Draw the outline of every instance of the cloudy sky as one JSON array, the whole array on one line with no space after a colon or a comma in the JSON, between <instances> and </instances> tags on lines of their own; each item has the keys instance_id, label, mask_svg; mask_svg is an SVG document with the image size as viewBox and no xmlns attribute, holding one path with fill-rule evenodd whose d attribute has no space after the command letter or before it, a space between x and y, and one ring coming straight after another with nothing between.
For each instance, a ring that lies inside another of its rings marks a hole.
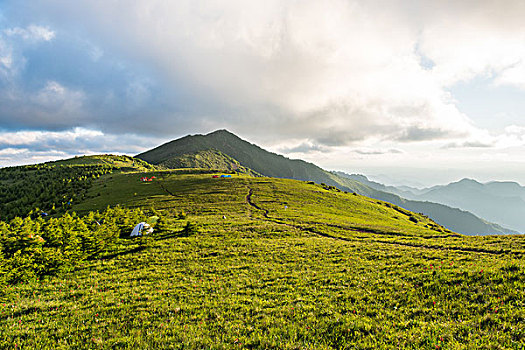
<instances>
[{"instance_id":1,"label":"cloudy sky","mask_svg":"<svg viewBox=\"0 0 525 350\"><path fill-rule=\"evenodd\" d=\"M181 136L225 128L250 141L293 158L303 158L329 169L380 175L427 184L450 181L469 176L484 181L491 179L525 181L525 1L443 0L429 1L275 0L253 1L239 0L111 0L0 0L0 166L30 163L82 154L109 153L133 154Z\"/></svg>"}]
</instances>

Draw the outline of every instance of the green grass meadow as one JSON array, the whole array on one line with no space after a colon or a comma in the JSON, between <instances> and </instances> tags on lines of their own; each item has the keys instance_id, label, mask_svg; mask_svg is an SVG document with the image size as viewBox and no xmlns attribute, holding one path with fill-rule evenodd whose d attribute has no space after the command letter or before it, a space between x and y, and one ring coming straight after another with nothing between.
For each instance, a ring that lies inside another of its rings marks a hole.
<instances>
[{"instance_id":1,"label":"green grass meadow","mask_svg":"<svg viewBox=\"0 0 525 350\"><path fill-rule=\"evenodd\" d=\"M107 174L95 180L82 201L71 208L80 215L118 205L159 212L163 221L151 236L136 239L120 238L118 248L109 250L96 259L87 259L70 271L5 287L5 297L0 305L0 347L8 349L82 348L95 349L491 349L525 349L525 267L523 262L525 242L522 236L467 237L453 233L421 215L412 213L390 204L316 184L299 181L239 175L224 179L214 179L211 174L159 170L155 171ZM152 182L140 182L142 176L156 177Z\"/></svg>"}]
</instances>

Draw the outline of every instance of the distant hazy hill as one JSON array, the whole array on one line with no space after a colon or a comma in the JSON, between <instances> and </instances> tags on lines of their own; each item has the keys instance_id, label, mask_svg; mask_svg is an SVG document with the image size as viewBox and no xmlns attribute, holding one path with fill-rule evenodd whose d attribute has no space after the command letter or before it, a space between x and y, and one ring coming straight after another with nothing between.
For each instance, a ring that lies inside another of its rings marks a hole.
<instances>
[{"instance_id":1,"label":"distant hazy hill","mask_svg":"<svg viewBox=\"0 0 525 350\"><path fill-rule=\"evenodd\" d=\"M484 184L471 179L463 179L463 180L449 184L445 186L436 186L428 189L421 194L417 195L416 198L435 202L464 209L496 223L510 227L521 232L525 232L525 188L514 182L490 182Z\"/></svg>"},{"instance_id":2,"label":"distant hazy hill","mask_svg":"<svg viewBox=\"0 0 525 350\"><path fill-rule=\"evenodd\" d=\"M375 189L399 195L412 200L438 203L455 208L465 210L490 221L521 232L525 232L525 223L522 218L525 214L525 188L514 182L491 182L483 184L471 179L466 179L443 186L435 186L430 188L418 189L407 186L388 186L369 180L366 176L359 174L346 174L339 171L337 174L343 177L359 181L364 184Z\"/></svg>"},{"instance_id":3,"label":"distant hazy hill","mask_svg":"<svg viewBox=\"0 0 525 350\"><path fill-rule=\"evenodd\" d=\"M389 192L390 187L382 186L386 189L383 190L371 186L377 186L372 181L370 185L365 181L365 190L361 191L360 193L369 197L389 202L415 212L423 213L442 225L454 231L470 235L501 234L515 234L517 232L494 223L489 222L475 215L468 211L438 203L421 200L413 200L404 198L394 193ZM357 181L357 180L340 176L342 185L347 181Z\"/></svg>"},{"instance_id":4,"label":"distant hazy hill","mask_svg":"<svg viewBox=\"0 0 525 350\"><path fill-rule=\"evenodd\" d=\"M389 186L373 181L369 179L365 176L361 174L347 174L343 172L337 171L333 173L344 178L358 181L363 184L373 189L380 191L396 194L406 199L412 199L415 195L418 190L407 186Z\"/></svg>"},{"instance_id":5,"label":"distant hazy hill","mask_svg":"<svg viewBox=\"0 0 525 350\"><path fill-rule=\"evenodd\" d=\"M334 173L330 173L315 165L301 160L293 160L277 154L269 152L255 145L241 139L235 135L225 130L219 130L206 135L190 135L167 143L136 156L141 159L153 164L177 168L185 164L189 167L198 167L195 162L183 163L181 159L191 160L194 154L219 152L234 159L241 165L265 176L283 178L312 181L338 187L342 190L354 192L398 205L412 211L423 213L442 225L454 231L470 235L498 234L515 232L485 221L468 212L438 204L407 200L395 194L368 186L354 179L341 177Z\"/></svg>"}]
</instances>

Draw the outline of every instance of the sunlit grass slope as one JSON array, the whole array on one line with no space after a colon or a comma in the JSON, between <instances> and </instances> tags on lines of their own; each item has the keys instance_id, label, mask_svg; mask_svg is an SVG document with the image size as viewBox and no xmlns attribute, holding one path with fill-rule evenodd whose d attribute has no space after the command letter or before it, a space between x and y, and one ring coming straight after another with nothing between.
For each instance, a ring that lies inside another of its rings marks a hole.
<instances>
[{"instance_id":1,"label":"sunlit grass slope","mask_svg":"<svg viewBox=\"0 0 525 350\"><path fill-rule=\"evenodd\" d=\"M346 193L331 187L295 180L251 177L234 174L232 178L214 178L209 174L196 175L165 171L147 173L115 174L107 176L97 182L87 194L88 199L72 208L79 212L104 209L108 205L112 206L119 204L132 207L139 206L152 206L158 209L170 208L174 206L202 219L207 218L213 221L224 216L261 218L267 221L278 222L313 228L318 225L338 228L354 232L373 232L377 234L411 236L433 236L453 233L438 225L423 215L410 212L393 205L351 193ZM155 176L154 181L148 182L139 181L142 176Z\"/></svg>"},{"instance_id":2,"label":"sunlit grass slope","mask_svg":"<svg viewBox=\"0 0 525 350\"><path fill-rule=\"evenodd\" d=\"M84 199L85 190L91 186L92 180L109 173L116 173L134 171L149 171L159 168L141 160L126 156L104 155L78 157L40 164L0 168L0 220L10 220L17 216L24 217L34 210L46 212L51 215L61 214L70 209L71 204Z\"/></svg>"},{"instance_id":3,"label":"sunlit grass slope","mask_svg":"<svg viewBox=\"0 0 525 350\"><path fill-rule=\"evenodd\" d=\"M212 149L182 155L180 156L171 158L159 164L162 167L171 169L184 168L218 169L225 171L234 171L238 173L242 173L256 176L261 175L254 171L241 165L238 161L227 155L219 151Z\"/></svg>"},{"instance_id":4,"label":"sunlit grass slope","mask_svg":"<svg viewBox=\"0 0 525 350\"><path fill-rule=\"evenodd\" d=\"M107 154L105 155L101 155L83 156L77 157L45 163L45 164L50 165L105 165L117 168L121 171L143 171L156 169L156 166L150 164L140 159L124 155L115 155Z\"/></svg>"},{"instance_id":5,"label":"sunlit grass slope","mask_svg":"<svg viewBox=\"0 0 525 350\"><path fill-rule=\"evenodd\" d=\"M8 287L10 301L0 306L0 346L15 348L65 348L290 349L410 348L415 349L458 348L522 348L525 332L523 241L522 236L465 237L446 230L424 217L376 200L301 181L239 176L215 179L209 174L186 174L179 172L158 171L145 173L109 174L97 179L83 202L73 207L80 212L102 209L109 205L153 207L167 217L164 230L154 233L148 249L125 251L86 263L80 270L42 281ZM188 221L198 227L190 232L182 230ZM157 177L151 182L138 181L144 175ZM130 247L136 244L134 240L126 240Z\"/></svg>"}]
</instances>

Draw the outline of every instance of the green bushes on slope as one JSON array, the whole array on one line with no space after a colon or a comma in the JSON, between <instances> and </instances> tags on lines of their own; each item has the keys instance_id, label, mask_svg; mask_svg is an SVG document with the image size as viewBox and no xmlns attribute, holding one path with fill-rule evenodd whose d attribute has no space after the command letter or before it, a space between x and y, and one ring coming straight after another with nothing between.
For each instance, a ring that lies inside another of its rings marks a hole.
<instances>
[{"instance_id":1,"label":"green bushes on slope","mask_svg":"<svg viewBox=\"0 0 525 350\"><path fill-rule=\"evenodd\" d=\"M41 164L1 168L0 173L0 220L10 220L18 216L25 217L30 212L37 208L50 215L62 214L70 210L72 205L83 200L87 191L91 186L94 180L104 175L117 172L142 171L156 170L155 166L149 164L141 160L126 156L102 155L79 157Z\"/></svg>"},{"instance_id":2,"label":"green bushes on slope","mask_svg":"<svg viewBox=\"0 0 525 350\"><path fill-rule=\"evenodd\" d=\"M113 249L120 236L127 236L138 222L145 220L146 214L140 209L125 209L118 207L108 209L101 213L97 212L91 212L87 215L82 217L67 213L59 218L50 218L45 220L38 216L35 220L30 217L23 218L17 217L8 223L0 221L0 284L21 282L72 269L82 261L91 258L99 257L103 252Z\"/></svg>"},{"instance_id":3,"label":"green bushes on slope","mask_svg":"<svg viewBox=\"0 0 525 350\"><path fill-rule=\"evenodd\" d=\"M50 214L64 213L73 203L84 198L85 192L91 185L92 180L114 171L114 167L107 165L54 165L40 164L40 165L6 168L0 169L0 220L10 220L17 216L24 216L37 207Z\"/></svg>"}]
</instances>

